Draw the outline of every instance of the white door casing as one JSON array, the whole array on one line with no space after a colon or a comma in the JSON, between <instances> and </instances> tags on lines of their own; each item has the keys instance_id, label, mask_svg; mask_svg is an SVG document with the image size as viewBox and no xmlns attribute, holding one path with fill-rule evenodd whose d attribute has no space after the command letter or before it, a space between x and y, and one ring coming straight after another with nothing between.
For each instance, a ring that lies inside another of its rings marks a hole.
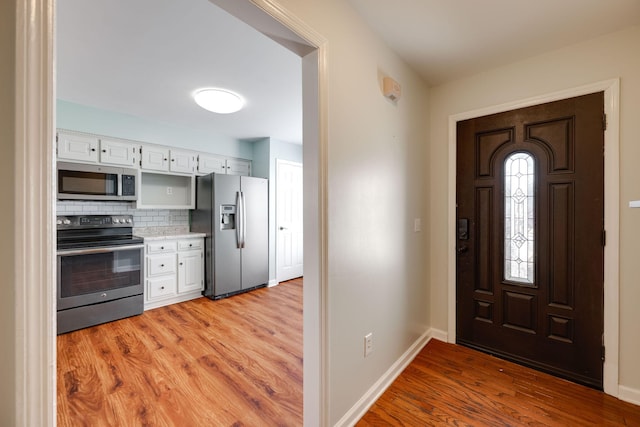
<instances>
[{"instance_id":1,"label":"white door casing","mask_svg":"<svg viewBox=\"0 0 640 427\"><path fill-rule=\"evenodd\" d=\"M276 280L280 282L303 276L303 193L302 164L276 159Z\"/></svg>"}]
</instances>

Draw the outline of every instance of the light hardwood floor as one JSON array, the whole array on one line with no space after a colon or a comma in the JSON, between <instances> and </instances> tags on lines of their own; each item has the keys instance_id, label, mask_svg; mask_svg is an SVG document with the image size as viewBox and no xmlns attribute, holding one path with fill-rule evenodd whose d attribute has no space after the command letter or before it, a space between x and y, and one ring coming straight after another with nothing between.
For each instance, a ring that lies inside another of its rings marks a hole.
<instances>
[{"instance_id":1,"label":"light hardwood floor","mask_svg":"<svg viewBox=\"0 0 640 427\"><path fill-rule=\"evenodd\" d=\"M296 279L272 288L265 288L217 301L204 298L147 311L141 315L62 335L57 338L57 386L58 426L271 426L302 426L302 279Z\"/></svg>"},{"instance_id":2,"label":"light hardwood floor","mask_svg":"<svg viewBox=\"0 0 640 427\"><path fill-rule=\"evenodd\" d=\"M461 346L431 340L407 368L373 406L357 425L361 427L377 426L507 426L640 426L640 407L624 402L598 391L502 360Z\"/></svg>"},{"instance_id":3,"label":"light hardwood floor","mask_svg":"<svg viewBox=\"0 0 640 427\"><path fill-rule=\"evenodd\" d=\"M58 336L58 426L302 426L302 279L297 279L272 288L259 290L218 301L201 299L148 311L142 315ZM357 426L600 426L640 426L640 408L593 390L466 348L432 340L359 422Z\"/></svg>"}]
</instances>

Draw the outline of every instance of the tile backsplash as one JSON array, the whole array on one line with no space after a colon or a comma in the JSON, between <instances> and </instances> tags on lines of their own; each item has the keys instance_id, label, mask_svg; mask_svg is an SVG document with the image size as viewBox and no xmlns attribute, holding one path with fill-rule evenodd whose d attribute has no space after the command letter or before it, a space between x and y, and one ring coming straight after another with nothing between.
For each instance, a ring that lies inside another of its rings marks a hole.
<instances>
[{"instance_id":1,"label":"tile backsplash","mask_svg":"<svg viewBox=\"0 0 640 427\"><path fill-rule=\"evenodd\" d=\"M76 201L64 200L62 201L57 201L57 215L133 215L134 221L134 226L138 228L147 227L189 226L189 210L161 209L135 209L135 203L129 202L108 202L86 201Z\"/></svg>"}]
</instances>

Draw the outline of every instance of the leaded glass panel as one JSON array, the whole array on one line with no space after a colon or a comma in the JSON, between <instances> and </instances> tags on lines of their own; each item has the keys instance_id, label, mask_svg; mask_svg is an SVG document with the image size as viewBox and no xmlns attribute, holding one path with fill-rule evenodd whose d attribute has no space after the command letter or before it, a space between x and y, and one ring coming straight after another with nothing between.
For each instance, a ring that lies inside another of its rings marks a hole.
<instances>
[{"instance_id":1,"label":"leaded glass panel","mask_svg":"<svg viewBox=\"0 0 640 427\"><path fill-rule=\"evenodd\" d=\"M504 274L506 280L522 283L530 284L534 283L534 240L535 236L534 229L535 214L534 203L534 192L535 170L534 158L529 153L520 152L510 155L505 162L505 215L504 222L505 226L504 233Z\"/></svg>"}]
</instances>

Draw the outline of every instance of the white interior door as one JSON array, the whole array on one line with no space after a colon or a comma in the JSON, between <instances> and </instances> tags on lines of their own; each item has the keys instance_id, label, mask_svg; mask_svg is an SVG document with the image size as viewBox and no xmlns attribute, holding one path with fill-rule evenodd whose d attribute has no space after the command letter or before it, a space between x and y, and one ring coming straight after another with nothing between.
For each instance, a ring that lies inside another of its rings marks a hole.
<instances>
[{"instance_id":1,"label":"white interior door","mask_svg":"<svg viewBox=\"0 0 640 427\"><path fill-rule=\"evenodd\" d=\"M276 166L276 280L280 282L299 277L303 275L303 199L302 164L276 159Z\"/></svg>"}]
</instances>

